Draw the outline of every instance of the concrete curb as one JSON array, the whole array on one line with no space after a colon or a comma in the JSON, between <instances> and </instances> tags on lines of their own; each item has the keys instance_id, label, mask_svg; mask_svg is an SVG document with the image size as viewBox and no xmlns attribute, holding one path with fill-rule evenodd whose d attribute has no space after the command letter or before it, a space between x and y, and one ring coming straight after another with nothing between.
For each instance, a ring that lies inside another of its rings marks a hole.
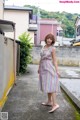
<instances>
[{"instance_id":1,"label":"concrete curb","mask_svg":"<svg viewBox=\"0 0 80 120\"><path fill-rule=\"evenodd\" d=\"M60 79L80 79L80 77L71 77L73 76L69 77L65 77L67 76L63 77L61 75Z\"/></svg>"},{"instance_id":2,"label":"concrete curb","mask_svg":"<svg viewBox=\"0 0 80 120\"><path fill-rule=\"evenodd\" d=\"M60 85L61 87L65 92L71 99L76 105L80 110L80 101L68 90L70 89L67 89L65 85L60 81Z\"/></svg>"}]
</instances>

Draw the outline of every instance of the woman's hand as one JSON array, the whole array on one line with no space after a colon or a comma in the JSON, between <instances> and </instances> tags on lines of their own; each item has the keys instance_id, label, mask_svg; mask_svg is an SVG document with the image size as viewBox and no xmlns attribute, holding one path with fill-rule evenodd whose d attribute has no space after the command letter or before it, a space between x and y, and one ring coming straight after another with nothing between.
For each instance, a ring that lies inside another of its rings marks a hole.
<instances>
[{"instance_id":1,"label":"woman's hand","mask_svg":"<svg viewBox=\"0 0 80 120\"><path fill-rule=\"evenodd\" d=\"M38 73L39 75L40 71L38 68Z\"/></svg>"},{"instance_id":2,"label":"woman's hand","mask_svg":"<svg viewBox=\"0 0 80 120\"><path fill-rule=\"evenodd\" d=\"M40 72L40 68L41 58L40 60L38 70L38 75Z\"/></svg>"},{"instance_id":3,"label":"woman's hand","mask_svg":"<svg viewBox=\"0 0 80 120\"><path fill-rule=\"evenodd\" d=\"M58 71L56 72L59 78L60 78L60 73Z\"/></svg>"}]
</instances>

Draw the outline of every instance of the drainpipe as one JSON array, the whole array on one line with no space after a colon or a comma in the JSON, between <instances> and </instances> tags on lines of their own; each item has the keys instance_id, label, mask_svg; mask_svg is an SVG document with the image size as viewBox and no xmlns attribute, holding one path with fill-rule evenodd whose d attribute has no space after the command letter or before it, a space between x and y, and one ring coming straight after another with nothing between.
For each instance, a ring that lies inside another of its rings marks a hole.
<instances>
[{"instance_id":1,"label":"drainpipe","mask_svg":"<svg viewBox=\"0 0 80 120\"><path fill-rule=\"evenodd\" d=\"M52 24L52 30L51 31L53 35L53 22Z\"/></svg>"},{"instance_id":2,"label":"drainpipe","mask_svg":"<svg viewBox=\"0 0 80 120\"><path fill-rule=\"evenodd\" d=\"M14 26L14 35L13 48L13 62L14 74L14 83L16 86L16 48L15 35L15 24Z\"/></svg>"}]
</instances>

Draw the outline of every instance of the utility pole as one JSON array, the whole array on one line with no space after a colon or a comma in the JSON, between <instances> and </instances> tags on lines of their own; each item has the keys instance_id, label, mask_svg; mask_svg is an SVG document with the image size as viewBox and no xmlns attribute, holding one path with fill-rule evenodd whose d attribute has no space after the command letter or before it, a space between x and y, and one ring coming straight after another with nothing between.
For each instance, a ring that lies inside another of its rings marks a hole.
<instances>
[{"instance_id":1,"label":"utility pole","mask_svg":"<svg viewBox=\"0 0 80 120\"><path fill-rule=\"evenodd\" d=\"M3 20L4 18L4 9L6 1L9 1L7 0L3 0Z\"/></svg>"},{"instance_id":2,"label":"utility pole","mask_svg":"<svg viewBox=\"0 0 80 120\"><path fill-rule=\"evenodd\" d=\"M4 13L5 1L7 0L3 0L3 20L4 18Z\"/></svg>"},{"instance_id":3,"label":"utility pole","mask_svg":"<svg viewBox=\"0 0 80 120\"><path fill-rule=\"evenodd\" d=\"M4 9L4 1L2 0L0 0L0 19L3 19L3 15Z\"/></svg>"},{"instance_id":4,"label":"utility pole","mask_svg":"<svg viewBox=\"0 0 80 120\"><path fill-rule=\"evenodd\" d=\"M62 40L62 47L63 45L63 41L64 35L64 31L63 29ZM61 23L62 24L64 19L65 18L62 18Z\"/></svg>"},{"instance_id":5,"label":"utility pole","mask_svg":"<svg viewBox=\"0 0 80 120\"><path fill-rule=\"evenodd\" d=\"M40 45L40 9L38 5L37 19L38 30L37 31L37 45Z\"/></svg>"}]
</instances>

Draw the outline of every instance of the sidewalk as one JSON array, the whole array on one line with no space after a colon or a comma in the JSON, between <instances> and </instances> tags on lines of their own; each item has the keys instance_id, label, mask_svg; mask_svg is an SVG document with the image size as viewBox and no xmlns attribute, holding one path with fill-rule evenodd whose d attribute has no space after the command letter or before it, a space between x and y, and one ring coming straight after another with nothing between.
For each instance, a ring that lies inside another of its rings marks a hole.
<instances>
[{"instance_id":1,"label":"sidewalk","mask_svg":"<svg viewBox=\"0 0 80 120\"><path fill-rule=\"evenodd\" d=\"M61 78L76 79L80 79L80 67L73 67L63 66L59 66L59 70L61 75Z\"/></svg>"},{"instance_id":2,"label":"sidewalk","mask_svg":"<svg viewBox=\"0 0 80 120\"><path fill-rule=\"evenodd\" d=\"M77 106L79 109L80 107L80 79L61 79L60 82L60 84L62 88L72 100Z\"/></svg>"},{"instance_id":3,"label":"sidewalk","mask_svg":"<svg viewBox=\"0 0 80 120\"><path fill-rule=\"evenodd\" d=\"M60 82L62 84L60 84L62 88L72 100L77 106L79 109L80 107L80 67L59 67L60 73L61 73L61 77Z\"/></svg>"},{"instance_id":4,"label":"sidewalk","mask_svg":"<svg viewBox=\"0 0 80 120\"><path fill-rule=\"evenodd\" d=\"M38 76L37 72L38 66L36 65L29 65L29 67L28 69L29 73L27 73L24 75L19 77L17 81L16 82L17 85L13 87L13 88L10 93L7 101L2 111L4 112L8 112L9 118L9 120L76 120L75 110L74 109L68 102L64 97L62 93L59 93L57 96L57 100L60 106L59 110L58 108L54 113L51 114L47 112L52 108L43 106L40 104L47 99L46 94L44 94L38 90Z\"/></svg>"}]
</instances>

